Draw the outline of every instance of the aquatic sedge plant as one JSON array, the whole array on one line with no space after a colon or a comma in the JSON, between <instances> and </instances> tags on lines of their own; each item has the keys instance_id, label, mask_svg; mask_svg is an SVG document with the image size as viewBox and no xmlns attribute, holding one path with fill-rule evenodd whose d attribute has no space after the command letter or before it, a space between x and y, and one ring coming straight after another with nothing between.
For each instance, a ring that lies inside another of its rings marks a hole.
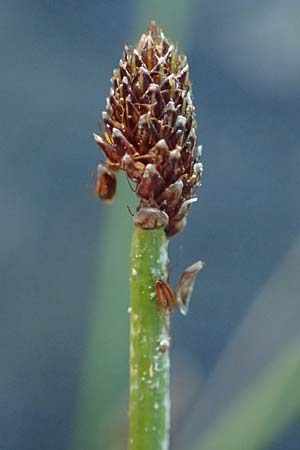
<instances>
[{"instance_id":1,"label":"aquatic sedge plant","mask_svg":"<svg viewBox=\"0 0 300 450\"><path fill-rule=\"evenodd\" d=\"M200 261L185 269L174 292L168 281L168 241L185 227L189 209L196 200L195 194L202 178L201 146L196 148L196 123L187 60L165 37L162 31L152 22L148 31L143 34L135 47L126 46L118 68L113 71L112 85L103 116L105 129L100 129L101 136L94 134L94 139L106 156L105 164L99 164L96 191L101 199L109 203L113 200L117 186L116 171L123 170L134 185L134 190L139 200L139 204L133 216L134 230L131 252L131 265L130 282L131 286L130 363L130 413L129 450L167 450L169 443L170 415L169 376L170 367L169 356L171 342L170 329L170 317L177 306L183 314L187 313L196 275L204 264Z\"/></svg>"}]
</instances>

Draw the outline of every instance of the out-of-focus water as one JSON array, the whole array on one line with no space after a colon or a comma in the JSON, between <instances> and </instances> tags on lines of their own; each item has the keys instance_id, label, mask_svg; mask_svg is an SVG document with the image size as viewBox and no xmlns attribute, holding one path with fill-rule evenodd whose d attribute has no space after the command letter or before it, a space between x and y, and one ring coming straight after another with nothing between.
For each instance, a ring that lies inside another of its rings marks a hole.
<instances>
[{"instance_id":1,"label":"out-of-focus water","mask_svg":"<svg viewBox=\"0 0 300 450\"><path fill-rule=\"evenodd\" d=\"M96 126L109 89L109 78L121 55L124 43L131 41L137 21L135 2L80 1L32 0L25 2L12 0L2 2L0 20L1 71L0 108L0 184L0 227L1 303L0 326L1 355L0 386L0 449L7 450L66 450L71 435L82 359L86 347L100 236L105 240L107 209L90 192L93 188L92 175L101 155L90 137ZM299 194L300 190L299 116L300 110L299 3L294 1L230 1L223 3L205 0L189 6L185 20L187 25L185 48L188 55L198 120L198 139L204 146L204 177L197 205L193 207L186 230L171 243L171 279L175 281L185 267L200 258L208 262L196 285L190 313L185 319L176 314L173 324L174 360L188 361L190 379L195 381L195 391L212 376L231 342L235 342L237 331L295 245L300 232ZM256 336L266 327L257 348L268 341L264 357L254 352L252 339L245 340L251 347L253 362L247 362L254 373L291 338L298 333L296 322L273 317L277 310L271 302L255 334L255 320L250 327ZM280 286L287 280L284 295L290 300L285 303L295 319L300 317L300 307L291 300L296 297L294 270L297 259L289 259ZM298 450L299 432L292 424L270 449L283 450ZM149 20L159 18L160 12L149 9ZM122 271L116 256L113 272ZM166 0L166 4L172 9L172 0ZM121 420L128 419L124 410ZM124 204L124 216L128 214Z\"/></svg>"}]
</instances>

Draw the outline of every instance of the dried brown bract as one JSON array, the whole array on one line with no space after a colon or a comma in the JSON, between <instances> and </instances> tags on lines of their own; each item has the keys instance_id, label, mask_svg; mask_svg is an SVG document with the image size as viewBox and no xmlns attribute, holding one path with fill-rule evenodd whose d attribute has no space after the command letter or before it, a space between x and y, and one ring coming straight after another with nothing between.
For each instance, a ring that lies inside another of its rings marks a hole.
<instances>
[{"instance_id":1,"label":"dried brown bract","mask_svg":"<svg viewBox=\"0 0 300 450\"><path fill-rule=\"evenodd\" d=\"M188 311L189 305L193 290L194 285L198 272L201 271L205 264L201 261L197 261L197 262L187 268L183 273L179 281L176 291L176 295L177 303L181 313L184 315L186 315Z\"/></svg>"},{"instance_id":2,"label":"dried brown bract","mask_svg":"<svg viewBox=\"0 0 300 450\"><path fill-rule=\"evenodd\" d=\"M175 310L177 305L176 300L176 296L173 290L169 284L169 283L163 281L163 280L160 279L156 281L156 295L158 302L159 308L163 308L169 310L170 314L174 310Z\"/></svg>"},{"instance_id":3,"label":"dried brown bract","mask_svg":"<svg viewBox=\"0 0 300 450\"><path fill-rule=\"evenodd\" d=\"M159 307L164 308L172 312L176 309L177 305L178 305L180 311L183 315L187 314L197 274L204 267L204 263L202 261L198 261L187 268L186 269L181 276L175 293L173 289L168 282L164 282L164 281L160 279L156 281L156 295Z\"/></svg>"},{"instance_id":4,"label":"dried brown bract","mask_svg":"<svg viewBox=\"0 0 300 450\"><path fill-rule=\"evenodd\" d=\"M168 223L168 216L165 212L156 208L146 207L138 210L134 216L134 221L135 225L141 228L146 229L154 229L165 228Z\"/></svg>"},{"instance_id":5,"label":"dried brown bract","mask_svg":"<svg viewBox=\"0 0 300 450\"><path fill-rule=\"evenodd\" d=\"M138 212L146 208L153 208L165 213L168 218L165 222L165 230L168 237L178 233L185 226L187 214L192 203L196 200L195 191L200 184L202 174L201 147L195 151L196 135L196 124L188 64L185 56L178 53L177 49L165 37L162 31L152 22L147 33L142 35L136 47L126 46L118 68L113 71L112 86L103 117L105 129L100 136L94 135L95 140L106 155L105 167L111 171L124 170L129 178L136 184L136 192L140 199ZM145 220L147 210L141 222L135 224L147 229L161 228L161 220L153 220L151 214L149 223Z\"/></svg>"},{"instance_id":6,"label":"dried brown bract","mask_svg":"<svg viewBox=\"0 0 300 450\"><path fill-rule=\"evenodd\" d=\"M112 202L116 189L116 177L114 173L101 164L99 164L97 168L96 194L104 201L108 203Z\"/></svg>"}]
</instances>

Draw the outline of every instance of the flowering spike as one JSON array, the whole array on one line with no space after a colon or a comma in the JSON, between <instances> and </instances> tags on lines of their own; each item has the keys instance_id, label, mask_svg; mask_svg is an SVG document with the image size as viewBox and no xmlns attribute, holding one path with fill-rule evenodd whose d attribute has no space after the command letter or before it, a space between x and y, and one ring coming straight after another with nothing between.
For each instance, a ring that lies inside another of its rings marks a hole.
<instances>
[{"instance_id":1,"label":"flowering spike","mask_svg":"<svg viewBox=\"0 0 300 450\"><path fill-rule=\"evenodd\" d=\"M136 193L140 200L136 215L138 223L147 229L161 228L164 222L166 235L171 237L183 229L190 206L196 200L195 191L201 183L202 172L201 155L201 146L195 150L196 138L196 123L193 104L191 83L189 77L189 67L185 58L165 37L162 31L156 26L155 22L151 22L150 27L141 37L135 48L126 45L118 67L113 71L112 86L106 105L106 110L103 114L103 121L106 129L100 136L94 135L95 140L107 158L105 166L111 170L124 170L127 176L136 184Z\"/></svg>"}]
</instances>

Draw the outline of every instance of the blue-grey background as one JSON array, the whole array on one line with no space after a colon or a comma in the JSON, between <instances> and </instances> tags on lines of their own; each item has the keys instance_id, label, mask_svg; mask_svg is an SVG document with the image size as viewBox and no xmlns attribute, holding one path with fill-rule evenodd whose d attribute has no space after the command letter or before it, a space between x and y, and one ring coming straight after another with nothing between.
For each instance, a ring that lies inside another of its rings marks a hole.
<instances>
[{"instance_id":1,"label":"blue-grey background","mask_svg":"<svg viewBox=\"0 0 300 450\"><path fill-rule=\"evenodd\" d=\"M183 414L198 408L195 398L212 375L243 322L266 288L271 302L278 291L268 284L285 263L286 274L295 273L295 278L280 281L285 290L279 301L288 302L280 311L291 308L289 319L282 321L270 303L259 323L253 319L244 338L251 348L244 347L244 358L230 362L238 368L246 364L245 374L231 382L240 388L298 333L300 313L297 303L290 307L287 298L297 299L297 271L300 225L299 193L300 185L299 121L300 105L300 4L297 0L195 1L186 6L180 2L164 1L159 11L147 3L147 12L143 15L143 2L101 0L84 2L76 0L3 0L0 7L0 131L1 302L0 325L1 358L0 381L0 450L60 450L69 448L75 426L78 397L82 380L82 366L89 342L96 279L104 266L117 286L122 269L117 253L113 265L107 268L106 241L112 225L108 226L109 207L100 204L93 194L93 173L101 155L91 137L104 106L112 70L118 62L125 42L135 42L152 17L164 27L165 34L175 40L184 39L183 46L188 55L198 120L198 139L204 146L204 178L197 205L192 208L187 229L171 243L171 277L174 283L185 267L200 258L208 262L196 285L190 316L183 318L176 314L173 324L174 348L174 368L185 371L176 392L190 388L189 401ZM274 450L299 450L300 428L293 420L267 448ZM232 398L221 382L217 383L220 394L215 402L216 410ZM183 15L184 33L172 26L172 15L176 9ZM123 401L119 420L126 422L126 379ZM125 294L123 317L126 330L128 301ZM96 300L104 304L115 301L104 295ZM202 426L217 413L210 408ZM118 215L129 220L124 204ZM261 340L253 344L253 338L262 333ZM123 238L116 228L115 241ZM112 321L111 333L119 333ZM287 257L294 247L295 257Z\"/></svg>"}]
</instances>

